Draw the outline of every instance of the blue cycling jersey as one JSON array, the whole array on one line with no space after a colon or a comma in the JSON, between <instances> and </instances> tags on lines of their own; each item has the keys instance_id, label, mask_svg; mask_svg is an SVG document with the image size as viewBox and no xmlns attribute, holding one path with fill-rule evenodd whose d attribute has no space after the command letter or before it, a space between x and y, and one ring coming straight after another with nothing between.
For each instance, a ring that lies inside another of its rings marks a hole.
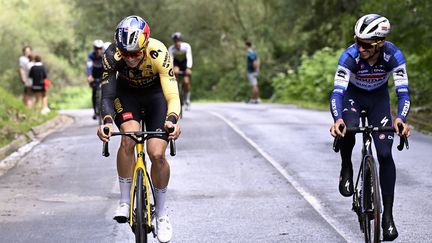
<instances>
[{"instance_id":1,"label":"blue cycling jersey","mask_svg":"<svg viewBox=\"0 0 432 243\"><path fill-rule=\"evenodd\" d=\"M397 116L405 122L410 108L410 99L405 59L402 53L393 43L386 41L381 50L380 56L375 64L371 66L367 61L361 59L356 44L351 45L340 57L334 81L334 88L330 98L332 115L335 121L342 118L342 104L344 93L351 87L362 90L366 92L372 92L388 87L388 81L392 72L395 86L395 90L398 98L398 112Z\"/></svg>"},{"instance_id":2,"label":"blue cycling jersey","mask_svg":"<svg viewBox=\"0 0 432 243\"><path fill-rule=\"evenodd\" d=\"M103 69L102 56L97 56L95 52L91 52L88 56L87 63L87 76L91 75L96 79L101 79L102 77Z\"/></svg>"}]
</instances>

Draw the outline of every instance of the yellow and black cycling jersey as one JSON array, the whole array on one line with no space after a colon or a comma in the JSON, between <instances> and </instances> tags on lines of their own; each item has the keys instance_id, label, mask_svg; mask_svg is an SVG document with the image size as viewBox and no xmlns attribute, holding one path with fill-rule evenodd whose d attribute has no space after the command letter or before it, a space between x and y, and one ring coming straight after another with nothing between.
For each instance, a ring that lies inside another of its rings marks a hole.
<instances>
[{"instance_id":1,"label":"yellow and black cycling jersey","mask_svg":"<svg viewBox=\"0 0 432 243\"><path fill-rule=\"evenodd\" d=\"M156 39L150 38L145 51L142 61L134 68L129 67L122 58L121 53L117 48L115 44L111 44L107 49L104 55L103 60L104 70L102 80L102 105L101 114L103 118L109 115L113 117L116 113L114 107L114 100L117 96L119 89L123 93L129 91L134 93L143 91L143 95L148 92L162 92L167 102L167 116L174 116L178 119L180 111L180 102L177 81L172 71L173 66L172 59L165 45Z\"/></svg>"}]
</instances>

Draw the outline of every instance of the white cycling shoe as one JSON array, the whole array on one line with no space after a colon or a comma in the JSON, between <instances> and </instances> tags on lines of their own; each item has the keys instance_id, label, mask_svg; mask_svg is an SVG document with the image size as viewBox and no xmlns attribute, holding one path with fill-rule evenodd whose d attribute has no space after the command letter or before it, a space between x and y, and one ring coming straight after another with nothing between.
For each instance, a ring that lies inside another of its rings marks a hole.
<instances>
[{"instance_id":1,"label":"white cycling shoe","mask_svg":"<svg viewBox=\"0 0 432 243\"><path fill-rule=\"evenodd\" d=\"M126 203L121 203L117 208L115 212L115 214L113 218L115 220L119 223L126 223L128 220L130 212L130 205Z\"/></svg>"},{"instance_id":2,"label":"white cycling shoe","mask_svg":"<svg viewBox=\"0 0 432 243\"><path fill-rule=\"evenodd\" d=\"M172 227L168 216L166 214L165 216L159 217L158 217L156 221L157 237L159 241L159 242L164 243L168 242L171 240L172 236Z\"/></svg>"}]
</instances>

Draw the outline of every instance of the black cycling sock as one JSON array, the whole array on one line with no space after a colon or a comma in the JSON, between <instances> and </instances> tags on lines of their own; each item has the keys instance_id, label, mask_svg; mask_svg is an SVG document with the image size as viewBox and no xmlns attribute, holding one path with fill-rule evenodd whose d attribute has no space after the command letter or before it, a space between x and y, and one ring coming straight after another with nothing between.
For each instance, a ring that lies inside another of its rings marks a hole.
<instances>
[{"instance_id":1,"label":"black cycling sock","mask_svg":"<svg viewBox=\"0 0 432 243\"><path fill-rule=\"evenodd\" d=\"M342 162L342 170L345 171L349 170L350 172L352 169L352 164L351 159L352 155L352 151L354 147L355 143L355 136L351 135L346 135L341 141L340 151Z\"/></svg>"},{"instance_id":2,"label":"black cycling sock","mask_svg":"<svg viewBox=\"0 0 432 243\"><path fill-rule=\"evenodd\" d=\"M393 217L392 211L394 200L394 195L383 195L383 203L384 209L383 214L383 218L390 219Z\"/></svg>"}]
</instances>

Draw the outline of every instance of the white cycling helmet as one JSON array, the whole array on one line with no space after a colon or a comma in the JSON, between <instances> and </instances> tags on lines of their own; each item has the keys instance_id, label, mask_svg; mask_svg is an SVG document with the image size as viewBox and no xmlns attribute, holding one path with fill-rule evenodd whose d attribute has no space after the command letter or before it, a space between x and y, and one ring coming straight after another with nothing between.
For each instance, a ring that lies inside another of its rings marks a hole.
<instances>
[{"instance_id":1,"label":"white cycling helmet","mask_svg":"<svg viewBox=\"0 0 432 243\"><path fill-rule=\"evenodd\" d=\"M104 42L101 40L96 40L93 42L93 46L96 48L103 48Z\"/></svg>"},{"instance_id":2,"label":"white cycling helmet","mask_svg":"<svg viewBox=\"0 0 432 243\"><path fill-rule=\"evenodd\" d=\"M364 39L370 39L385 38L390 32L390 23L388 19L384 17L377 14L367 14L369 15L362 16L357 22L354 29L355 31L355 35L357 38Z\"/></svg>"},{"instance_id":3,"label":"white cycling helmet","mask_svg":"<svg viewBox=\"0 0 432 243\"><path fill-rule=\"evenodd\" d=\"M171 37L174 41L178 40L182 40L183 36L182 38L182 33L180 32L176 32L172 34Z\"/></svg>"}]
</instances>

